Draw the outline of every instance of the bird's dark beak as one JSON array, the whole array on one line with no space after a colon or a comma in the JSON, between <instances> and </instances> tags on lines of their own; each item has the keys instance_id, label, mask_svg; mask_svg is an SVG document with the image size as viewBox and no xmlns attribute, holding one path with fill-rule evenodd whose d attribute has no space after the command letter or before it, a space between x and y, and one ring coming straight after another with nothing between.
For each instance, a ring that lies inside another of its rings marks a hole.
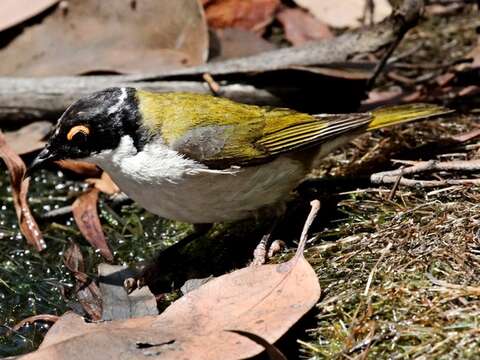
<instances>
[{"instance_id":1,"label":"bird's dark beak","mask_svg":"<svg viewBox=\"0 0 480 360\"><path fill-rule=\"evenodd\" d=\"M55 154L51 151L50 151L48 147L45 147L36 157L27 169L26 174L25 172L24 178L26 178L31 177L32 173L36 170L40 169L41 168L48 162L55 159L56 158Z\"/></svg>"}]
</instances>

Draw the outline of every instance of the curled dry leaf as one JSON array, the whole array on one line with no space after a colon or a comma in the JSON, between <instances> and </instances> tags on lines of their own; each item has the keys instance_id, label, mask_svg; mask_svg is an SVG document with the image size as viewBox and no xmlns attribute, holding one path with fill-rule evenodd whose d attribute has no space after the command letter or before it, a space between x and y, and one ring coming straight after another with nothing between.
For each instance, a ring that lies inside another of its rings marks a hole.
<instances>
[{"instance_id":1,"label":"curled dry leaf","mask_svg":"<svg viewBox=\"0 0 480 360\"><path fill-rule=\"evenodd\" d=\"M39 251L44 250L46 247L42 234L32 214L27 201L27 195L29 184L29 179L23 179L26 169L25 163L23 161L11 148L7 143L2 132L0 130L0 156L5 163L9 171L13 199L20 229L29 244L33 246Z\"/></svg>"},{"instance_id":2,"label":"curled dry leaf","mask_svg":"<svg viewBox=\"0 0 480 360\"><path fill-rule=\"evenodd\" d=\"M55 162L60 168L66 170L71 171L79 175L88 177L97 178L102 174L102 170L95 165L95 164L82 161L72 160L59 160Z\"/></svg>"},{"instance_id":3,"label":"curled dry leaf","mask_svg":"<svg viewBox=\"0 0 480 360\"><path fill-rule=\"evenodd\" d=\"M324 0L294 0L295 3L308 10L318 19L335 28L355 28L361 25L361 19L369 12L366 8L367 2L366 0L344 0L340 1ZM388 0L372 0L373 4L373 22L379 22L383 20L391 14L392 8Z\"/></svg>"},{"instance_id":4,"label":"curled dry leaf","mask_svg":"<svg viewBox=\"0 0 480 360\"><path fill-rule=\"evenodd\" d=\"M2 0L0 3L0 32L21 23L39 14L59 2L59 0L36 0L32 2L31 0Z\"/></svg>"},{"instance_id":5,"label":"curled dry leaf","mask_svg":"<svg viewBox=\"0 0 480 360\"><path fill-rule=\"evenodd\" d=\"M102 317L103 310L101 293L99 288L94 281L90 280L85 273L84 260L80 248L76 243L72 241L64 254L64 264L72 273L76 280L76 284L74 290L79 303L92 320L99 321Z\"/></svg>"},{"instance_id":6,"label":"curled dry leaf","mask_svg":"<svg viewBox=\"0 0 480 360\"><path fill-rule=\"evenodd\" d=\"M309 41L333 38L334 36L327 25L314 17L309 13L301 9L295 8L285 8L277 16L277 18L284 28L286 39L295 46L300 45Z\"/></svg>"},{"instance_id":7,"label":"curled dry leaf","mask_svg":"<svg viewBox=\"0 0 480 360\"><path fill-rule=\"evenodd\" d=\"M110 358L146 359L156 357L163 359L180 359L215 360L244 359L260 353L264 348L243 335L232 332L234 330L258 335L271 345L276 341L316 304L320 295L320 287L315 272L302 255L307 237L307 231L319 209L319 203L314 201L311 213L307 220L296 255L290 261L277 265L266 265L244 268L214 279L176 301L160 315L98 323L86 323L81 317L71 313L65 314L51 329L37 352L26 355L23 359L87 359L91 360Z\"/></svg>"},{"instance_id":8,"label":"curled dry leaf","mask_svg":"<svg viewBox=\"0 0 480 360\"><path fill-rule=\"evenodd\" d=\"M231 27L254 31L259 33L263 33L266 27L273 20L275 12L280 4L280 0L244 0L240 1L236 0L211 0L206 6L206 15L209 26L216 28L227 28Z\"/></svg>"},{"instance_id":9,"label":"curled dry leaf","mask_svg":"<svg viewBox=\"0 0 480 360\"><path fill-rule=\"evenodd\" d=\"M160 71L158 69L200 64L206 60L208 49L208 33L202 8L197 0L150 0L136 1L68 0L68 12L59 7L39 24L29 27L5 47L0 54L0 74L28 76L67 75L81 74L98 71L106 71L127 73Z\"/></svg>"},{"instance_id":10,"label":"curled dry leaf","mask_svg":"<svg viewBox=\"0 0 480 360\"><path fill-rule=\"evenodd\" d=\"M108 195L113 195L119 193L120 191L119 187L115 184L109 175L105 172L103 172L100 178L91 178L84 180L88 183L92 185L97 189L102 192Z\"/></svg>"},{"instance_id":11,"label":"curled dry leaf","mask_svg":"<svg viewBox=\"0 0 480 360\"><path fill-rule=\"evenodd\" d=\"M99 190L95 188L91 188L77 198L72 205L72 210L75 221L80 231L85 238L95 249L99 250L100 254L108 261L113 261L113 255L109 247L99 219L97 209L97 205L99 194Z\"/></svg>"}]
</instances>

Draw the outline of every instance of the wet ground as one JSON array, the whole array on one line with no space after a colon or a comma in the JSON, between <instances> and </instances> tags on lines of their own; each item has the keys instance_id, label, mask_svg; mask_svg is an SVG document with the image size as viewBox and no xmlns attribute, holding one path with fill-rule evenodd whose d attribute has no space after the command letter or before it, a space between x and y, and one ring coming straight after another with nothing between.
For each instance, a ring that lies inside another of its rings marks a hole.
<instances>
[{"instance_id":1,"label":"wet ground","mask_svg":"<svg viewBox=\"0 0 480 360\"><path fill-rule=\"evenodd\" d=\"M30 351L37 347L49 325L44 323L24 327L18 332L12 331L11 327L24 318L39 314L61 314L73 305L75 299L69 291L74 285L73 279L63 264L63 253L72 239L81 245L89 275L95 275L96 265L103 260L86 242L79 233L70 214L56 219L42 222L41 215L71 203L84 188L82 183L65 177L61 172L42 171L31 180L29 199L31 206L39 221L48 247L41 255L27 245L19 231L12 201L7 173L3 170L0 176L0 344L0 356L14 355ZM174 241L183 234L176 225L147 213L133 205L125 205L114 209L106 202L102 201L99 209L103 226L115 255L115 262L119 264L139 264L162 248L162 238Z\"/></svg>"}]
</instances>

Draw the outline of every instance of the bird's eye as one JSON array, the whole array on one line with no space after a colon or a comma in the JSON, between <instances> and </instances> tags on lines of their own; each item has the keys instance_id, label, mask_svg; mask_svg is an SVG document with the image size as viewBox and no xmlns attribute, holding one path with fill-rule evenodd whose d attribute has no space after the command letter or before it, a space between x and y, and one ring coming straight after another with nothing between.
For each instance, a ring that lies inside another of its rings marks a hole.
<instances>
[{"instance_id":1,"label":"bird's eye","mask_svg":"<svg viewBox=\"0 0 480 360\"><path fill-rule=\"evenodd\" d=\"M90 133L90 129L87 126L83 125L79 125L72 127L67 134L67 139L70 141L74 140L75 141L81 141L86 140L86 139Z\"/></svg>"}]
</instances>

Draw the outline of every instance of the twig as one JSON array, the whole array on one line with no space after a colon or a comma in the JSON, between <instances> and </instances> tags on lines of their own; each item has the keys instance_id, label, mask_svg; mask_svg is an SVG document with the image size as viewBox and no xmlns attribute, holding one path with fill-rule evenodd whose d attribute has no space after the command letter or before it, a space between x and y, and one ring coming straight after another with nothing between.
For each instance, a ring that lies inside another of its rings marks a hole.
<instances>
[{"instance_id":1,"label":"twig","mask_svg":"<svg viewBox=\"0 0 480 360\"><path fill-rule=\"evenodd\" d=\"M435 278L431 273L427 273L426 275L429 280L435 285L445 288L450 289L461 291L472 295L476 295L476 296L480 295L480 287L468 286L456 284L449 283L445 281Z\"/></svg>"},{"instance_id":2,"label":"twig","mask_svg":"<svg viewBox=\"0 0 480 360\"><path fill-rule=\"evenodd\" d=\"M210 73L204 73L202 76L205 81L209 87L212 93L216 96L218 96L220 91L220 85L215 81Z\"/></svg>"},{"instance_id":3,"label":"twig","mask_svg":"<svg viewBox=\"0 0 480 360\"><path fill-rule=\"evenodd\" d=\"M370 178L371 182L375 184L389 184L399 182L399 185L409 186L432 187L450 185L470 184L475 185L480 185L480 179L454 179L432 180L418 180L405 178L406 175L411 175L425 172L440 171L466 171L470 172L475 171L480 171L480 160L467 160L443 161L432 160L426 161L417 162L408 167L372 174Z\"/></svg>"},{"instance_id":4,"label":"twig","mask_svg":"<svg viewBox=\"0 0 480 360\"><path fill-rule=\"evenodd\" d=\"M416 8L417 8L419 12L417 15L423 11L423 7L424 5L423 1L406 0L402 5L402 7L395 11L393 17L409 19L412 23L405 21L404 23L400 23L400 25L397 31L396 36L394 40L390 45L388 49L381 59L379 63L377 64L372 76L367 83L367 87L368 89L372 88L376 80L384 68L388 60L398 46L398 45L403 38L405 34L418 19L418 17L410 10Z\"/></svg>"},{"instance_id":5,"label":"twig","mask_svg":"<svg viewBox=\"0 0 480 360\"><path fill-rule=\"evenodd\" d=\"M61 207L57 209L54 209L45 213L40 216L41 219L51 219L61 217L72 214L72 207L73 206L69 205L67 206Z\"/></svg>"},{"instance_id":6,"label":"twig","mask_svg":"<svg viewBox=\"0 0 480 360\"><path fill-rule=\"evenodd\" d=\"M392 201L395 196L396 193L400 184L402 177L402 175L399 175L397 180L394 184L389 194L387 199L390 201Z\"/></svg>"},{"instance_id":7,"label":"twig","mask_svg":"<svg viewBox=\"0 0 480 360\"><path fill-rule=\"evenodd\" d=\"M311 208L311 209L303 228L301 235L300 240L295 257L301 256L303 253L307 240L308 232L320 208L320 201L318 200L314 200L310 202Z\"/></svg>"},{"instance_id":8,"label":"twig","mask_svg":"<svg viewBox=\"0 0 480 360\"><path fill-rule=\"evenodd\" d=\"M369 275L364 293L364 296L367 296L372 282L376 271L379 264L381 263L385 256L389 251L392 246L392 242L389 242L387 246L382 250L382 253L380 257L372 269Z\"/></svg>"}]
</instances>

